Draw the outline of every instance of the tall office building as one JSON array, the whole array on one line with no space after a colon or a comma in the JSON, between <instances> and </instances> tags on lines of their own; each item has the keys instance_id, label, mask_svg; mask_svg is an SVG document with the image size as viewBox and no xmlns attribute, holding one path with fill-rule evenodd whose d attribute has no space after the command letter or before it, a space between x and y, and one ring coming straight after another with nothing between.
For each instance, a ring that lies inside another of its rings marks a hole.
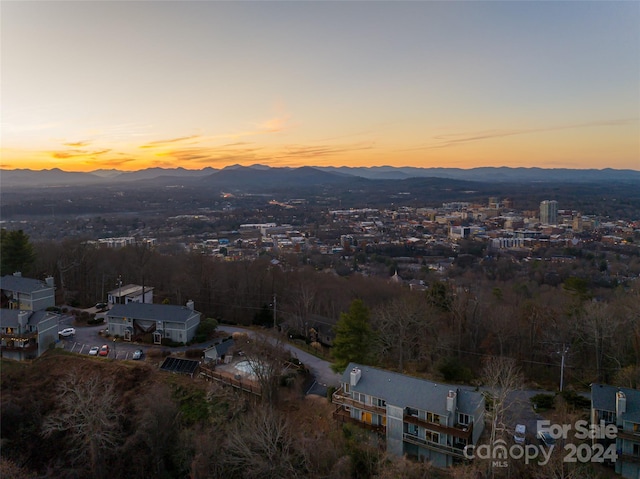
<instances>
[{"instance_id":1,"label":"tall office building","mask_svg":"<svg viewBox=\"0 0 640 479\"><path fill-rule=\"evenodd\" d=\"M541 224L548 225L557 225L557 211L558 213L557 201L553 200L545 200L540 203L540 220Z\"/></svg>"}]
</instances>

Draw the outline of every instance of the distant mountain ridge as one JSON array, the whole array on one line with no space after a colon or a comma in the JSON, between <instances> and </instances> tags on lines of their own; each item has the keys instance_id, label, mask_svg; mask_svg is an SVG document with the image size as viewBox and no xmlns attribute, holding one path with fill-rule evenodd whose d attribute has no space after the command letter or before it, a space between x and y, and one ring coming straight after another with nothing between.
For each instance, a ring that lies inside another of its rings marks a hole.
<instances>
[{"instance_id":1,"label":"distant mountain ridge","mask_svg":"<svg viewBox=\"0 0 640 479\"><path fill-rule=\"evenodd\" d=\"M571 169L561 168L553 169L539 168L483 167L468 169L377 166L371 167L271 167L264 165L241 166L233 165L220 169L209 167L198 170L189 170L181 167L173 168L152 168L131 172L115 170L98 170L91 172L67 172L57 168L49 170L32 170L26 169L10 170L0 169L0 188L34 187L110 185L140 181L147 183L156 181L160 184L174 184L243 187L286 186L289 181L300 185L339 184L349 179L380 180L403 180L411 178L442 178L468 181L502 183L507 182L514 183L555 182L578 183L607 182L611 181L640 182L640 171L609 169Z\"/></svg>"}]
</instances>

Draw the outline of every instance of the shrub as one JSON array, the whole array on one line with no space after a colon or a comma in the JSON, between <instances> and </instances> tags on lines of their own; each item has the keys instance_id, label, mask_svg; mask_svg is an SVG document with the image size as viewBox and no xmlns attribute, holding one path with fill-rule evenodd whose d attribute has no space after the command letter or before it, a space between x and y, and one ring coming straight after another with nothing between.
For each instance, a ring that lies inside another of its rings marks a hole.
<instances>
[{"instance_id":1,"label":"shrub","mask_svg":"<svg viewBox=\"0 0 640 479\"><path fill-rule=\"evenodd\" d=\"M574 391L569 390L569 391L566 390L561 393L562 398L570 405L577 409L590 409L591 403L590 399L580 395Z\"/></svg>"},{"instance_id":2,"label":"shrub","mask_svg":"<svg viewBox=\"0 0 640 479\"><path fill-rule=\"evenodd\" d=\"M554 406L555 394L547 394L541 393L535 395L530 398L531 403L536 410L542 410L553 409L555 405Z\"/></svg>"},{"instance_id":3,"label":"shrub","mask_svg":"<svg viewBox=\"0 0 640 479\"><path fill-rule=\"evenodd\" d=\"M185 351L185 357L188 358L200 358L203 356L204 350L199 348L195 348L197 349L189 349Z\"/></svg>"},{"instance_id":4,"label":"shrub","mask_svg":"<svg viewBox=\"0 0 640 479\"><path fill-rule=\"evenodd\" d=\"M470 382L473 376L470 368L464 366L458 358L453 357L445 360L439 365L438 369L446 381L459 382Z\"/></svg>"}]
</instances>

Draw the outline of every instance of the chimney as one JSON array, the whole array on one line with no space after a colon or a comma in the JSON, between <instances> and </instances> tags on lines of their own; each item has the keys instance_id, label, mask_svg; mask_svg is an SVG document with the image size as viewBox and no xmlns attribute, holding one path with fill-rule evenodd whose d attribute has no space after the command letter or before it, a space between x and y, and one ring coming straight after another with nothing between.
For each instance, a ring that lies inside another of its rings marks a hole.
<instances>
[{"instance_id":1,"label":"chimney","mask_svg":"<svg viewBox=\"0 0 640 479\"><path fill-rule=\"evenodd\" d=\"M446 410L451 413L455 413L457 405L457 395L456 391L450 390L449 390L447 395L446 402Z\"/></svg>"},{"instance_id":2,"label":"chimney","mask_svg":"<svg viewBox=\"0 0 640 479\"><path fill-rule=\"evenodd\" d=\"M30 312L28 311L19 311L18 316L19 334L24 334L27 330L27 325L30 314Z\"/></svg>"},{"instance_id":3,"label":"chimney","mask_svg":"<svg viewBox=\"0 0 640 479\"><path fill-rule=\"evenodd\" d=\"M45 278L45 282L48 287L53 288L55 287L54 280L53 276L49 276Z\"/></svg>"},{"instance_id":4,"label":"chimney","mask_svg":"<svg viewBox=\"0 0 640 479\"><path fill-rule=\"evenodd\" d=\"M361 370L358 368L353 368L350 374L350 385L353 387L357 385L361 377Z\"/></svg>"},{"instance_id":5,"label":"chimney","mask_svg":"<svg viewBox=\"0 0 640 479\"><path fill-rule=\"evenodd\" d=\"M616 425L622 425L622 416L626 411L626 398L625 394L621 391L616 391Z\"/></svg>"},{"instance_id":6,"label":"chimney","mask_svg":"<svg viewBox=\"0 0 640 479\"><path fill-rule=\"evenodd\" d=\"M17 271L13 273L13 276L16 277L22 277L22 273L19 271Z\"/></svg>"},{"instance_id":7,"label":"chimney","mask_svg":"<svg viewBox=\"0 0 640 479\"><path fill-rule=\"evenodd\" d=\"M192 310L194 310L194 301L192 300L188 300L186 304L186 307Z\"/></svg>"}]
</instances>

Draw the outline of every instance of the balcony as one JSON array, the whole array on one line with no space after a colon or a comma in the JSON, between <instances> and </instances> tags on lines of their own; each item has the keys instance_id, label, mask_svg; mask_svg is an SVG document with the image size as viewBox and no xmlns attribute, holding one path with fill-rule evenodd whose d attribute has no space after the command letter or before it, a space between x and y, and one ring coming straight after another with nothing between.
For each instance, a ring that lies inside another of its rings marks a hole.
<instances>
[{"instance_id":1,"label":"balcony","mask_svg":"<svg viewBox=\"0 0 640 479\"><path fill-rule=\"evenodd\" d=\"M358 426L378 433L386 436L386 426L382 425L376 425L364 422L351 417L349 411L348 412L342 404L333 413L333 417L339 424L348 423L354 424Z\"/></svg>"},{"instance_id":2,"label":"balcony","mask_svg":"<svg viewBox=\"0 0 640 479\"><path fill-rule=\"evenodd\" d=\"M640 431L637 432L627 429L626 430L619 427L617 433L617 437L621 439L633 441L640 443Z\"/></svg>"},{"instance_id":3,"label":"balcony","mask_svg":"<svg viewBox=\"0 0 640 479\"><path fill-rule=\"evenodd\" d=\"M468 444L472 444L473 430L473 423L466 425L457 424L453 427L432 423L414 416L404 414L403 421L406 423L422 427L435 432L448 435L465 440Z\"/></svg>"},{"instance_id":4,"label":"balcony","mask_svg":"<svg viewBox=\"0 0 640 479\"><path fill-rule=\"evenodd\" d=\"M332 398L332 403L344 406L349 406L357 408L363 410L386 416L387 412L385 407L380 407L354 400L350 395L346 395L341 387L333 393Z\"/></svg>"},{"instance_id":5,"label":"balcony","mask_svg":"<svg viewBox=\"0 0 640 479\"><path fill-rule=\"evenodd\" d=\"M403 433L403 440L406 442L430 449L439 452L463 459L468 459L464 454L464 450L461 448L445 445L437 443L424 439L412 434L408 433Z\"/></svg>"},{"instance_id":6,"label":"balcony","mask_svg":"<svg viewBox=\"0 0 640 479\"><path fill-rule=\"evenodd\" d=\"M38 346L37 339L37 333L29 333L20 335L16 334L3 334L0 338L0 346L3 350L14 351L25 351L25 352L37 350Z\"/></svg>"}]
</instances>

